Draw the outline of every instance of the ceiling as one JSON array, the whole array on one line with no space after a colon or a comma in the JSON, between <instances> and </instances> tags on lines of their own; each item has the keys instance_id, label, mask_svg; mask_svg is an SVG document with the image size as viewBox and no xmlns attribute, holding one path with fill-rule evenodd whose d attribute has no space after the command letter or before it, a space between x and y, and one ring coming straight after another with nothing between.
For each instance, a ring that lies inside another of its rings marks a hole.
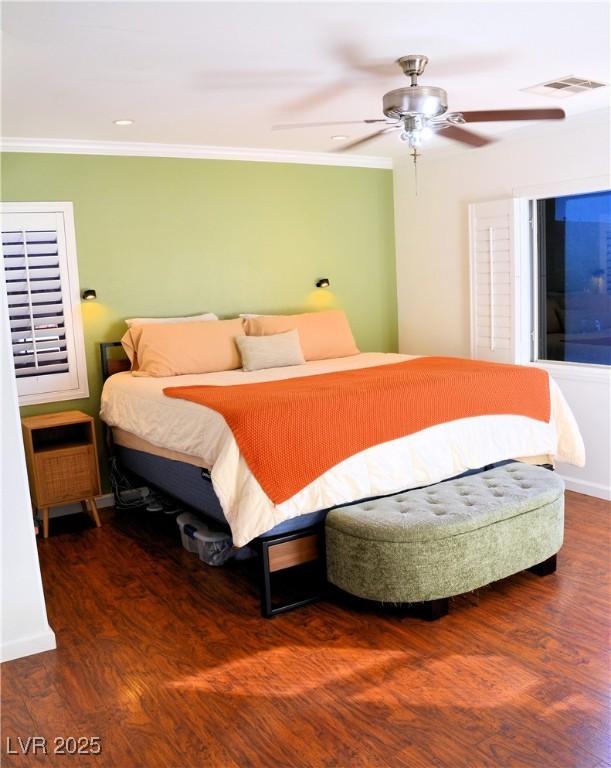
<instances>
[{"instance_id":1,"label":"ceiling","mask_svg":"<svg viewBox=\"0 0 611 768\"><path fill-rule=\"evenodd\" d=\"M380 117L383 92L409 83L391 62L406 53L425 53L431 61L420 83L441 86L449 92L449 110L563 106L569 115L609 106L609 87L561 100L525 93L520 89L571 74L609 82L609 6L605 3L573 2L536 3L492 2L341 2L292 3L120 2L3 2L2 105L2 136L174 143L320 152L336 149L343 142L330 139L336 133L355 139L372 131L366 126L271 131L275 123L345 120ZM407 150L393 134L352 151L366 155L391 156ZM481 132L495 134L516 128L516 123L486 124ZM113 119L133 118L133 126L117 127ZM447 146L447 140L436 136L430 148Z\"/></svg>"}]
</instances>

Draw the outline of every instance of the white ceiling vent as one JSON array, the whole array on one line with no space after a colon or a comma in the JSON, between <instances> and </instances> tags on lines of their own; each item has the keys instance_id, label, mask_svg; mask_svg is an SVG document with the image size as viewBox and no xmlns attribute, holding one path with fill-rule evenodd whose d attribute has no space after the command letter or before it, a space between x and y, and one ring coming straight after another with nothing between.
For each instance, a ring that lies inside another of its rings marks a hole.
<instances>
[{"instance_id":1,"label":"white ceiling vent","mask_svg":"<svg viewBox=\"0 0 611 768\"><path fill-rule=\"evenodd\" d=\"M602 87L606 87L607 84L588 79L571 75L565 77L543 83L522 89L523 92L531 93L548 96L555 98L566 98L597 89Z\"/></svg>"}]
</instances>

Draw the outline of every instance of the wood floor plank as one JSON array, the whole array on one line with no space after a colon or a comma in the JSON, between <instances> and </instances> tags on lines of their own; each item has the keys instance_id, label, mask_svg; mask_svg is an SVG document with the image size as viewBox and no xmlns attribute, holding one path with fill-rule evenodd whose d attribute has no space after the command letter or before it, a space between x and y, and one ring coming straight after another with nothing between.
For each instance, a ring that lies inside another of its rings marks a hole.
<instances>
[{"instance_id":1,"label":"wood floor plank","mask_svg":"<svg viewBox=\"0 0 611 768\"><path fill-rule=\"evenodd\" d=\"M403 611L333 596L330 600L266 621L260 618L252 563L210 569L182 549L172 517L104 511L102 529L93 528L85 516L55 520L50 539L38 543L50 622L57 634L58 650L3 664L2 715L3 737L100 735L104 747L100 756L4 756L7 765L194 768L360 768L531 768L608 768L610 757L609 561L611 504L568 492L565 541L556 574L540 578L528 573L518 574L472 594L453 599L449 616L431 625Z\"/></svg>"},{"instance_id":2,"label":"wood floor plank","mask_svg":"<svg viewBox=\"0 0 611 768\"><path fill-rule=\"evenodd\" d=\"M572 744L568 749L564 743L559 743L553 736L541 731L534 740L530 735L520 738L509 739L501 735L495 735L477 747L472 757L473 765L490 766L501 768L541 768L542 765L557 768L595 768L599 759Z\"/></svg>"}]
</instances>

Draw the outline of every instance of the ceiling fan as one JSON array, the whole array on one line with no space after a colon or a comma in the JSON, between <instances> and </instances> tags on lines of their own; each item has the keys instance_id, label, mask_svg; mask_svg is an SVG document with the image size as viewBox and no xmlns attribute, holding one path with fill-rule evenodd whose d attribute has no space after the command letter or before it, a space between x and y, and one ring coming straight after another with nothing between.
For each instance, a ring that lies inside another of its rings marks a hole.
<instances>
[{"instance_id":1,"label":"ceiling fan","mask_svg":"<svg viewBox=\"0 0 611 768\"><path fill-rule=\"evenodd\" d=\"M356 124L384 124L373 133L344 145L335 151L347 151L391 132L400 131L399 136L416 153L418 148L435 133L449 139L474 147L484 146L496 140L461 127L465 124L485 122L544 120L564 119L565 111L559 108L513 109L447 112L447 92L440 87L418 85L418 77L422 75L429 60L425 55L408 55L396 60L404 74L411 79L409 86L390 91L383 96L383 112L386 117L352 121L304 123L275 125L274 130Z\"/></svg>"}]
</instances>

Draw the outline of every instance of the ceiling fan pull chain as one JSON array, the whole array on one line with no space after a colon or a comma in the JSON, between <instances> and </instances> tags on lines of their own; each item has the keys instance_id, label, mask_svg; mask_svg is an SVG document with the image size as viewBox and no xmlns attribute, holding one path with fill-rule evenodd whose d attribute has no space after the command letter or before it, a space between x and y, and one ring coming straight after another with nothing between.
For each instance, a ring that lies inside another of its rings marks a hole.
<instances>
[{"instance_id":1,"label":"ceiling fan pull chain","mask_svg":"<svg viewBox=\"0 0 611 768\"><path fill-rule=\"evenodd\" d=\"M414 147L412 154L414 169L415 191L415 196L419 196L419 185L418 172L417 159L419 155Z\"/></svg>"}]
</instances>

